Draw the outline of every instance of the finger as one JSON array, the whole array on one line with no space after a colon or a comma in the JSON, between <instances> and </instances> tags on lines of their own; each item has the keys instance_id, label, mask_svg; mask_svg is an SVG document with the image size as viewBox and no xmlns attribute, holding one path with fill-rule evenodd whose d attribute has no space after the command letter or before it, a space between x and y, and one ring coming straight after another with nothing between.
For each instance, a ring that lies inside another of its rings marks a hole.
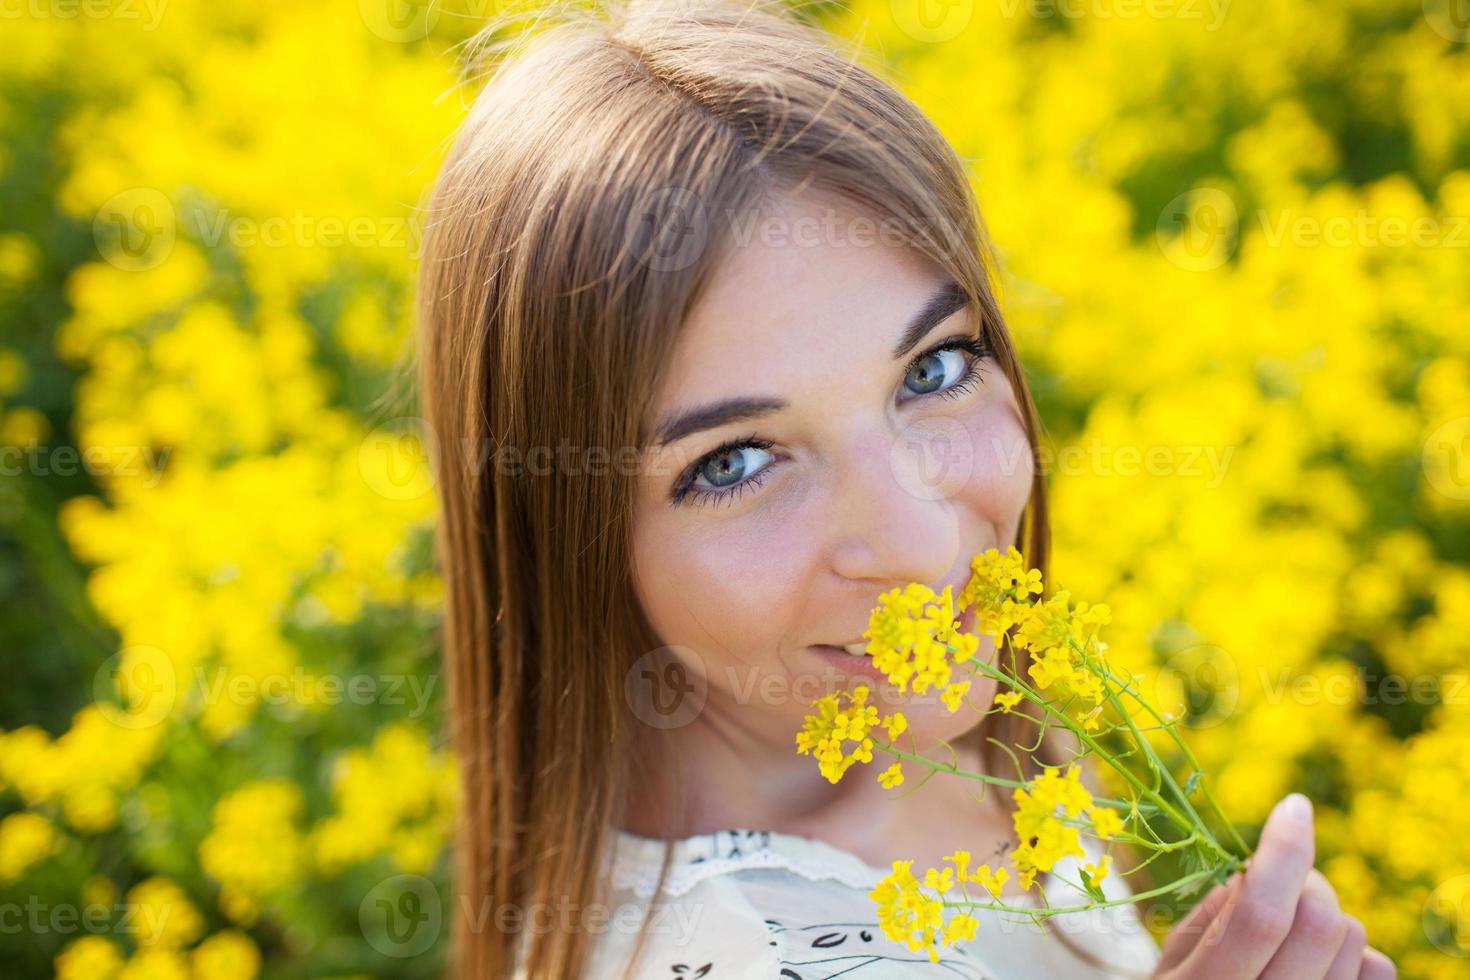
<instances>
[{"instance_id":1,"label":"finger","mask_svg":"<svg viewBox=\"0 0 1470 980\"><path fill-rule=\"evenodd\" d=\"M1199 943L1212 921L1216 919L1228 900L1238 889L1243 876L1239 871L1229 877L1226 882L1215 887L1178 923L1172 928L1166 937L1156 972L1166 971L1183 962Z\"/></svg>"},{"instance_id":2,"label":"finger","mask_svg":"<svg viewBox=\"0 0 1470 980\"><path fill-rule=\"evenodd\" d=\"M1390 959L1380 951L1369 946L1364 952L1362 966L1358 974L1359 980L1396 980L1397 976L1396 967Z\"/></svg>"},{"instance_id":3,"label":"finger","mask_svg":"<svg viewBox=\"0 0 1470 980\"><path fill-rule=\"evenodd\" d=\"M1334 891L1324 875L1314 869L1308 875L1298 900L1288 935L1261 975L1262 980L1321 980L1334 960L1347 935L1346 917L1342 914Z\"/></svg>"},{"instance_id":4,"label":"finger","mask_svg":"<svg viewBox=\"0 0 1470 980\"><path fill-rule=\"evenodd\" d=\"M1361 971L1366 945L1366 933L1361 921L1354 917L1346 916L1347 934L1326 973L1325 980L1357 980Z\"/></svg>"},{"instance_id":5,"label":"finger","mask_svg":"<svg viewBox=\"0 0 1470 980\"><path fill-rule=\"evenodd\" d=\"M1225 907L1185 963L1201 976L1257 979L1288 935L1296 913L1296 905L1315 857L1310 800L1294 792L1278 802L1265 823L1256 852L1251 857L1237 895Z\"/></svg>"}]
</instances>

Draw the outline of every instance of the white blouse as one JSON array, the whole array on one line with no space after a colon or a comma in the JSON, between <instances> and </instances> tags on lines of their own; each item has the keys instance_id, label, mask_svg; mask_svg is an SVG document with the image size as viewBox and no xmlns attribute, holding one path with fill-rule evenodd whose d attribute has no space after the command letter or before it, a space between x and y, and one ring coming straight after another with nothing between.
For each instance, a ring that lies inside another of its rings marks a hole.
<instances>
[{"instance_id":1,"label":"white blouse","mask_svg":"<svg viewBox=\"0 0 1470 980\"><path fill-rule=\"evenodd\" d=\"M639 980L914 980L921 978L972 978L976 980L1117 980L1149 977L1161 952L1131 904L1053 916L1051 926L1111 965L1102 970L1077 957L1048 930L1018 914L976 909L979 926L974 939L938 948L938 963L886 937L877 923L876 906L867 893L889 870L868 865L854 854L813 838L770 831L724 830L677 840L665 891L657 907L649 905L666 842L615 829L609 864L613 902L593 948L589 978L617 980L626 964L643 917L650 916L648 938L633 976ZM1047 895L1053 905L1080 905L1085 897L1060 881L1047 879ZM1114 872L1103 880L1103 892L1112 900L1132 893ZM1078 881L1077 858L1067 857L1053 870ZM1101 856L1098 841L1082 838L1090 861ZM1011 904L1040 904L1033 891L1023 898L1006 898ZM987 901L978 887L970 893Z\"/></svg>"}]
</instances>

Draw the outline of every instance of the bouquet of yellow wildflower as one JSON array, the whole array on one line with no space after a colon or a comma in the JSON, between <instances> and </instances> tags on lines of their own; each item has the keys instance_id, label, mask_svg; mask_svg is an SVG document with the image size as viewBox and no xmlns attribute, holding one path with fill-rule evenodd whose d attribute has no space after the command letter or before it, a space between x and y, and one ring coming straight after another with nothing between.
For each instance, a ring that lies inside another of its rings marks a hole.
<instances>
[{"instance_id":1,"label":"bouquet of yellow wildflower","mask_svg":"<svg viewBox=\"0 0 1470 980\"><path fill-rule=\"evenodd\" d=\"M934 689L949 712L959 711L977 675L995 680L997 693L985 714L1003 712L1031 719L1039 728L1034 750L1049 727L1070 730L1081 748L1064 772L1052 765L1030 780L964 771L897 746L909 723L901 711L880 716L865 685L819 698L796 738L798 753L814 755L823 775L836 784L853 764L872 762L875 748L896 759L877 776L886 789L903 784L903 763L1009 788L1017 805L1012 818L1019 845L1011 854L1011 867L970 866L971 854L961 849L945 857L954 867L928 868L922 881L913 874L911 861L894 861L892 872L871 891L886 935L937 961L936 939L947 945L973 937L979 922L968 912L978 909L1016 912L1037 920L1053 915L1140 901L1164 894L1185 895L1226 879L1251 851L1219 809L1173 719L1158 712L1138 691L1139 675L1120 676L1109 664L1098 631L1111 620L1107 605L1077 602L1064 590L1042 600L1043 578L1013 547L1003 553L991 548L971 560L972 576L956 601L948 587L940 595L918 583L884 594L869 621L867 652L897 690L921 694ZM1040 907L973 900L966 885L973 883L996 899L1013 872L1023 890L1067 856L1088 857L1079 840L1083 832L1102 841L1120 841L1154 853L1130 873L1168 852L1178 856L1184 872L1172 882L1119 899L1108 899L1100 885L1112 864L1111 852L1081 867L1078 882L1068 882L1086 899L1080 904L1054 907L1040 888ZM1090 754L1114 772L1126 792L1123 798L1096 798L1080 783L1078 761ZM1170 741L1190 771L1182 786L1145 732ZM977 655L983 634L994 638L1000 652L1009 655L1010 671ZM1196 808L1196 795L1210 809L1231 839L1223 845ZM961 632L956 621L972 609L976 633ZM1016 668L1018 648L1031 654L1025 677ZM1024 775L1014 752L1002 745L1016 763L1017 777ZM1024 700L1035 708L1012 712ZM961 898L944 897L958 886Z\"/></svg>"}]
</instances>

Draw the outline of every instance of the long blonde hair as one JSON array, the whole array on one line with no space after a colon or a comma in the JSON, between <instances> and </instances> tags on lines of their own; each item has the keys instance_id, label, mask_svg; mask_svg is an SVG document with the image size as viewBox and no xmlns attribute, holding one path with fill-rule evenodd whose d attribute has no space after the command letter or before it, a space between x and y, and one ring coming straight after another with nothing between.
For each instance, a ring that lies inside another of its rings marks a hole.
<instances>
[{"instance_id":1,"label":"long blonde hair","mask_svg":"<svg viewBox=\"0 0 1470 980\"><path fill-rule=\"evenodd\" d=\"M998 362L1016 392L1034 457L1039 443L1036 413L993 292L994 265L965 168L934 125L871 66L781 0L608 0L601 10L575 3L544 10L535 26L510 43L500 21L477 36L475 49L491 67L428 198L420 258L418 383L432 444L441 507L438 546L447 588L444 645L452 740L464 783L456 862L455 973L462 978L580 977L590 948L585 930L537 933L524 946L485 915L501 904L528 910L564 901L577 910L600 900L603 855L636 759L623 677L638 656L661 645L643 616L631 587L630 522L637 468L625 464L649 443L648 405L687 314L728 247L730 222L779 190L810 183L839 193L908 235L908 242L957 281L975 304ZM1048 529L1042 471L1039 464L1017 542L1033 566L1046 567ZM1035 736L1032 722L1000 715L972 734L1014 744ZM1051 743L1022 761L1039 772L1037 758L1062 760Z\"/></svg>"}]
</instances>

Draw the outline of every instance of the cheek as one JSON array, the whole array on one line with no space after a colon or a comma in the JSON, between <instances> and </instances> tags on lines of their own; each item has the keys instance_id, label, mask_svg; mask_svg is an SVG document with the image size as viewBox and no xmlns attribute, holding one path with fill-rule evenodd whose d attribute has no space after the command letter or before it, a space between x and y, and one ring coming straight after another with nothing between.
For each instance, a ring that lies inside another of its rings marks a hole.
<instances>
[{"instance_id":1,"label":"cheek","mask_svg":"<svg viewBox=\"0 0 1470 980\"><path fill-rule=\"evenodd\" d=\"M664 642L692 648L705 656L748 663L765 660L782 647L781 626L792 621L790 610L800 592L796 587L799 571L809 565L811 532L798 527L771 528L758 520L735 521L729 527L687 528L674 514L665 519L641 528L634 534L635 557L638 567L638 595L652 625Z\"/></svg>"},{"instance_id":2,"label":"cheek","mask_svg":"<svg viewBox=\"0 0 1470 980\"><path fill-rule=\"evenodd\" d=\"M1018 523L1030 494L1035 468L1030 446L1015 406L995 406L977 417L972 424L973 471L966 485L966 494L975 507L996 524L1011 527Z\"/></svg>"}]
</instances>

